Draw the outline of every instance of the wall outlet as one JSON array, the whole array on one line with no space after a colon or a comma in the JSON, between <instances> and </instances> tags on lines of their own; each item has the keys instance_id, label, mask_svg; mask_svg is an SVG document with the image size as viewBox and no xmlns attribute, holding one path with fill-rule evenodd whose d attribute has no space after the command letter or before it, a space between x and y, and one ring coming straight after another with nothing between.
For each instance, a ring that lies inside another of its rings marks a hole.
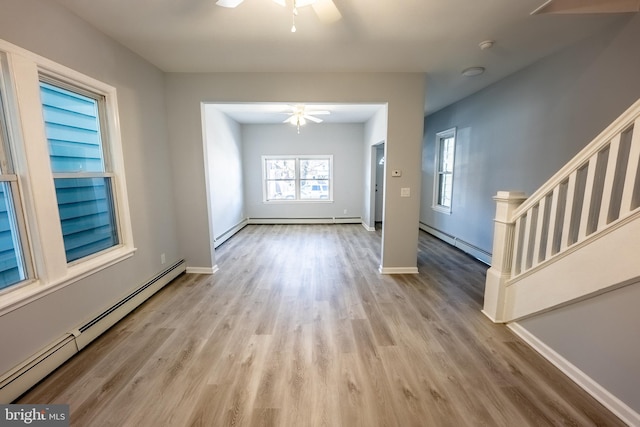
<instances>
[{"instance_id":1,"label":"wall outlet","mask_svg":"<svg viewBox=\"0 0 640 427\"><path fill-rule=\"evenodd\" d=\"M410 188L401 188L401 197L410 197Z\"/></svg>"},{"instance_id":2,"label":"wall outlet","mask_svg":"<svg viewBox=\"0 0 640 427\"><path fill-rule=\"evenodd\" d=\"M165 253L162 253L160 256L161 264L165 264L166 262L166 258Z\"/></svg>"}]
</instances>

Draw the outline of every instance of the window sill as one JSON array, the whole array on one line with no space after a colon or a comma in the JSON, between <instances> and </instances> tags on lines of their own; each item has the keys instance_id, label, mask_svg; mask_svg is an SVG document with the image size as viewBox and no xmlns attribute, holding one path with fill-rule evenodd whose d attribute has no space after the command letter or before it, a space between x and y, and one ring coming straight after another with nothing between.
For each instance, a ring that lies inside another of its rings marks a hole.
<instances>
[{"instance_id":1,"label":"window sill","mask_svg":"<svg viewBox=\"0 0 640 427\"><path fill-rule=\"evenodd\" d=\"M443 213L449 215L451 215L451 208L446 207L438 205L434 205L433 204L432 209L438 212Z\"/></svg>"},{"instance_id":2,"label":"window sill","mask_svg":"<svg viewBox=\"0 0 640 427\"><path fill-rule=\"evenodd\" d=\"M48 283L44 283L39 280L35 280L3 295L0 295L0 317L10 312L59 290L67 286L123 261L133 256L137 248L121 246L108 251L100 255L77 264L68 266L66 275Z\"/></svg>"}]
</instances>

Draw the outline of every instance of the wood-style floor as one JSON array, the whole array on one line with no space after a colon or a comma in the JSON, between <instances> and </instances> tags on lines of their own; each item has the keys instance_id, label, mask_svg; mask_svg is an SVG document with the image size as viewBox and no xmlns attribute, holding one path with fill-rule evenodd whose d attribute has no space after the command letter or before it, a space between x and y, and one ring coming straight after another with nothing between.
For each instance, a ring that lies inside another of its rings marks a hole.
<instances>
[{"instance_id":1,"label":"wood-style floor","mask_svg":"<svg viewBox=\"0 0 640 427\"><path fill-rule=\"evenodd\" d=\"M220 271L214 275L182 275L22 397L16 403L69 403L73 426L457 426L615 426L624 424L504 327L490 322L481 312L486 266L421 231L419 247L419 275L382 276L377 272L381 234L367 232L359 225L295 225L291 226L248 226L215 251Z\"/></svg>"}]
</instances>

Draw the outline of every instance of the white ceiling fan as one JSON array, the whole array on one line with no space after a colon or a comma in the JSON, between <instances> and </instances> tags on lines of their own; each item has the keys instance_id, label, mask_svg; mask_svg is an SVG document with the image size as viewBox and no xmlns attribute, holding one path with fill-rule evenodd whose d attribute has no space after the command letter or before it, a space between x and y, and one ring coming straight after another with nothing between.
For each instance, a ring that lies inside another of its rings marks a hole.
<instances>
[{"instance_id":1,"label":"white ceiling fan","mask_svg":"<svg viewBox=\"0 0 640 427\"><path fill-rule=\"evenodd\" d=\"M342 17L340 12L332 0L273 0L272 1L286 8L288 1L291 3L294 18L297 13L296 9L311 5L322 23L332 23L338 20ZM218 0L216 4L223 7L234 8L240 5L245 0Z\"/></svg>"},{"instance_id":2,"label":"white ceiling fan","mask_svg":"<svg viewBox=\"0 0 640 427\"><path fill-rule=\"evenodd\" d=\"M548 0L543 4L532 12L531 15L540 14L578 14L601 13L617 13L640 12L640 0Z\"/></svg>"},{"instance_id":3,"label":"white ceiling fan","mask_svg":"<svg viewBox=\"0 0 640 427\"><path fill-rule=\"evenodd\" d=\"M316 110L308 111L304 105L296 105L289 108L293 111L286 113L290 116L282 122L285 123L289 123L297 126L298 133L300 133L300 126L305 125L307 120L315 123L319 123L323 122L323 119L314 116L321 115L329 115L331 111L323 110Z\"/></svg>"}]
</instances>

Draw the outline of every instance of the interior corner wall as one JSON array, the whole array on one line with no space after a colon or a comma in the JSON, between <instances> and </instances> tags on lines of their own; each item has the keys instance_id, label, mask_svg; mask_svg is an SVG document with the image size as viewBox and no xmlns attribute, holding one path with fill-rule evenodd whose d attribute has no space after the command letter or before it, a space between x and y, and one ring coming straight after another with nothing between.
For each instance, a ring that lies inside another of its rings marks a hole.
<instances>
[{"instance_id":1,"label":"interior corner wall","mask_svg":"<svg viewBox=\"0 0 640 427\"><path fill-rule=\"evenodd\" d=\"M362 215L363 225L370 229L375 229L375 176L372 171L376 170L374 165L375 159L372 155L372 151L371 147L387 140L387 118L388 112L386 106L378 111L365 124L364 146L363 150L364 156L364 186Z\"/></svg>"},{"instance_id":2,"label":"interior corner wall","mask_svg":"<svg viewBox=\"0 0 640 427\"><path fill-rule=\"evenodd\" d=\"M218 241L223 239L236 228L240 226L246 218L245 213L243 167L243 144L242 129L240 124L210 104L203 104L203 111L204 129L205 135L204 140L206 187L209 217L209 228L210 242L216 247Z\"/></svg>"},{"instance_id":3,"label":"interior corner wall","mask_svg":"<svg viewBox=\"0 0 640 427\"><path fill-rule=\"evenodd\" d=\"M422 164L422 196L420 222L489 253L492 249L495 204L492 198L500 190L516 190L531 194L640 97L640 56L637 49L640 36L640 15L617 21L617 25L550 56L454 104L426 117ZM451 215L444 214L433 210L435 141L436 133L457 126L454 179Z\"/></svg>"},{"instance_id":4,"label":"interior corner wall","mask_svg":"<svg viewBox=\"0 0 640 427\"><path fill-rule=\"evenodd\" d=\"M403 269L416 267L418 234L421 142L423 133L425 81L423 73L169 73L165 76L169 134L173 167L177 172L174 177L178 222L178 236L186 258L191 264L206 267L211 261L208 235L201 232L208 224L200 106L202 102L220 103L233 102L388 103L388 139L386 147L388 166L403 171L402 177L387 180L385 203L385 229L383 237L382 263L386 267ZM400 198L400 189L405 187L413 190L412 197Z\"/></svg>"},{"instance_id":5,"label":"interior corner wall","mask_svg":"<svg viewBox=\"0 0 640 427\"><path fill-rule=\"evenodd\" d=\"M640 97L640 56L637 49L640 36L640 15L636 14L601 33L548 57L489 87L426 118L423 158L423 191L420 219L427 225L486 250L491 251L495 205L492 198L498 190L519 190L531 194ZM564 358L564 365L576 367L616 398L640 413L637 391L640 380L637 375L640 350L636 336L639 319L640 293L636 285L602 295L518 322L533 338ZM452 215L437 214L430 206L433 199L434 145L436 133L454 126L458 128Z\"/></svg>"},{"instance_id":6,"label":"interior corner wall","mask_svg":"<svg viewBox=\"0 0 640 427\"><path fill-rule=\"evenodd\" d=\"M90 319L175 262L182 258L178 247L173 199L173 183L167 134L164 88L164 74L152 65L95 29L55 2L47 0L0 0L0 38L65 66L111 85L117 89L121 134L134 242L137 250L133 257L65 287L1 316L0 321L0 375L26 359L69 331ZM161 265L161 253L165 254L167 265Z\"/></svg>"},{"instance_id":7,"label":"interior corner wall","mask_svg":"<svg viewBox=\"0 0 640 427\"><path fill-rule=\"evenodd\" d=\"M323 218L359 218L362 209L360 196L363 190L362 177L362 158L363 124L333 123L324 123L320 125L308 123L297 133L295 127L288 124L243 124L243 161L245 173L245 198L248 217L252 219ZM262 155L333 155L333 202L289 202L263 203Z\"/></svg>"}]
</instances>

